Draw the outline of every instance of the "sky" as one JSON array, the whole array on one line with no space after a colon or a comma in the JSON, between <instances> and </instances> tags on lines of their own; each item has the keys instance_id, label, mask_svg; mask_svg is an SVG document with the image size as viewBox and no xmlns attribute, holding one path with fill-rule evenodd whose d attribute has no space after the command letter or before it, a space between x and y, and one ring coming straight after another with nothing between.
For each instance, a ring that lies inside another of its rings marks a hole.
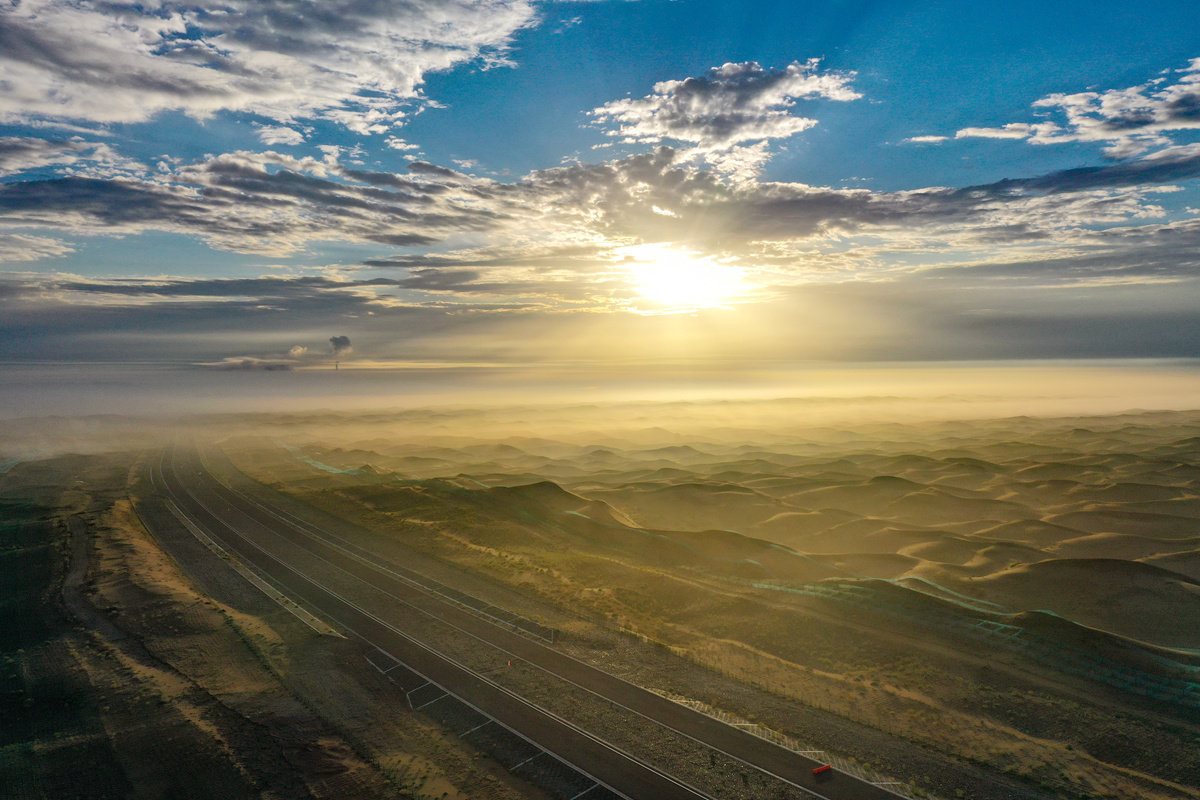
<instances>
[{"instance_id":1,"label":"sky","mask_svg":"<svg viewBox=\"0 0 1200 800\"><path fill-rule=\"evenodd\" d=\"M678 0L227 0L221 3L4 0L0 15L0 361L8 366L150 364L199 371L262 372L368 368L593 370L776 371L811 363L1195 358L1200 354L1200 9L1195 2L838 2Z\"/></svg>"}]
</instances>

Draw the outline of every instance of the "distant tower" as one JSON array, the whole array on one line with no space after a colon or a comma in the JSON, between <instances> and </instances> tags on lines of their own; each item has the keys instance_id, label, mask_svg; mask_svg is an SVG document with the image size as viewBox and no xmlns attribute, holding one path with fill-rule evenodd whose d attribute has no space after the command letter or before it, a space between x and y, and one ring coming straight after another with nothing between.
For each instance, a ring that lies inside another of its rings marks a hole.
<instances>
[{"instance_id":1,"label":"distant tower","mask_svg":"<svg viewBox=\"0 0 1200 800\"><path fill-rule=\"evenodd\" d=\"M339 362L335 360L335 371L338 371L339 367Z\"/></svg>"}]
</instances>

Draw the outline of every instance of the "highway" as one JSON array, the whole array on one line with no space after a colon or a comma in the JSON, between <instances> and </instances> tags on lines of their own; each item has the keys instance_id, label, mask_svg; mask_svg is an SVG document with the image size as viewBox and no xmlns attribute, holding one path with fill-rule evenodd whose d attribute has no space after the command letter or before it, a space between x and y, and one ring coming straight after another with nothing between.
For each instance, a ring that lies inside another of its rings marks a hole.
<instances>
[{"instance_id":1,"label":"highway","mask_svg":"<svg viewBox=\"0 0 1200 800\"><path fill-rule=\"evenodd\" d=\"M701 790L690 787L531 704L467 668L436 652L436 642L421 642L405 629L404 619L415 610L435 618L511 655L637 714L827 800L896 800L896 793L840 772L818 780L811 771L821 763L773 744L620 679L476 615L421 588L401 565L381 562L369 552L270 505L261 498L223 484L208 471L195 448L174 448L161 463L162 490L195 524L305 604L571 764L619 794L637 800L705 797ZM298 565L300 553L329 565L398 600L394 614L377 615L354 602L353 587L330 588Z\"/></svg>"}]
</instances>

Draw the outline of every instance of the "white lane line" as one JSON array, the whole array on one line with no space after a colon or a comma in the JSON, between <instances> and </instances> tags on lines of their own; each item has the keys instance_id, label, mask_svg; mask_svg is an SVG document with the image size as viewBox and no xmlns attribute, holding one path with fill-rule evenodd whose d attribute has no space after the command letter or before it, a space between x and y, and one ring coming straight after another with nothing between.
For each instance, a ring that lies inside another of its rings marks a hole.
<instances>
[{"instance_id":1,"label":"white lane line","mask_svg":"<svg viewBox=\"0 0 1200 800\"><path fill-rule=\"evenodd\" d=\"M464 732L458 735L460 739L492 723L492 719L488 719L483 722Z\"/></svg>"},{"instance_id":2,"label":"white lane line","mask_svg":"<svg viewBox=\"0 0 1200 800\"><path fill-rule=\"evenodd\" d=\"M510 771L513 772L533 760L543 755L544 755L543 751L533 755L519 763L510 768Z\"/></svg>"},{"instance_id":3,"label":"white lane line","mask_svg":"<svg viewBox=\"0 0 1200 800\"><path fill-rule=\"evenodd\" d=\"M593 784L593 785L573 796L570 800L577 800L582 797L586 794L597 788L598 784Z\"/></svg>"},{"instance_id":4,"label":"white lane line","mask_svg":"<svg viewBox=\"0 0 1200 800\"><path fill-rule=\"evenodd\" d=\"M214 517L230 532L288 571L437 659L447 662L536 713L553 720L598 746L639 766L662 779L700 798L714 799L708 795L674 776L668 774L611 744L554 713L542 708L469 668L438 652L284 561L221 520L179 480L179 474L173 458L172 469L183 492L198 506ZM489 718L496 724L582 775L600 784L621 797L632 798L574 764L548 747L536 742L507 724L496 719L480 708L406 665L412 671L468 707ZM344 628L366 643L387 654L387 652L348 624L341 622Z\"/></svg>"},{"instance_id":5,"label":"white lane line","mask_svg":"<svg viewBox=\"0 0 1200 800\"><path fill-rule=\"evenodd\" d=\"M443 699L449 695L448 693L444 693L427 702L422 704L422 705L414 708L413 710L418 711L430 705Z\"/></svg>"}]
</instances>

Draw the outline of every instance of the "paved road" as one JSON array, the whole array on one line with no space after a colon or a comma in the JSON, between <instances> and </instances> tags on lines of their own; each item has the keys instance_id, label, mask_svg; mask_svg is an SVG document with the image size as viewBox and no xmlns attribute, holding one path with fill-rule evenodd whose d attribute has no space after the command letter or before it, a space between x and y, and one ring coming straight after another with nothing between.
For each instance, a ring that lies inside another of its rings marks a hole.
<instances>
[{"instance_id":1,"label":"paved road","mask_svg":"<svg viewBox=\"0 0 1200 800\"><path fill-rule=\"evenodd\" d=\"M298 547L403 602L523 660L640 715L828 800L896 800L897 794L843 773L814 778L811 770L820 763L753 736L574 659L536 641L496 625L414 586L400 565L379 562L372 554L245 493L225 487L208 472L194 449L178 449L173 456L174 469L163 469L168 489L178 504L207 528L226 539L239 540L230 524L265 528ZM304 599L329 613L330 604L345 614L338 604L347 602L309 581L298 578L268 554L250 548L247 558L290 588L294 583ZM411 642L399 652L383 648L419 671L429 674L421 665L434 659L430 667L466 680L453 671L470 672L421 647L415 656ZM636 799L697 795L664 794L646 787L623 792ZM569 757L569 761L616 789L591 768ZM490 695L476 705L492 714ZM238 553L248 549L243 539ZM371 620L373 626L383 625L382 620Z\"/></svg>"}]
</instances>

